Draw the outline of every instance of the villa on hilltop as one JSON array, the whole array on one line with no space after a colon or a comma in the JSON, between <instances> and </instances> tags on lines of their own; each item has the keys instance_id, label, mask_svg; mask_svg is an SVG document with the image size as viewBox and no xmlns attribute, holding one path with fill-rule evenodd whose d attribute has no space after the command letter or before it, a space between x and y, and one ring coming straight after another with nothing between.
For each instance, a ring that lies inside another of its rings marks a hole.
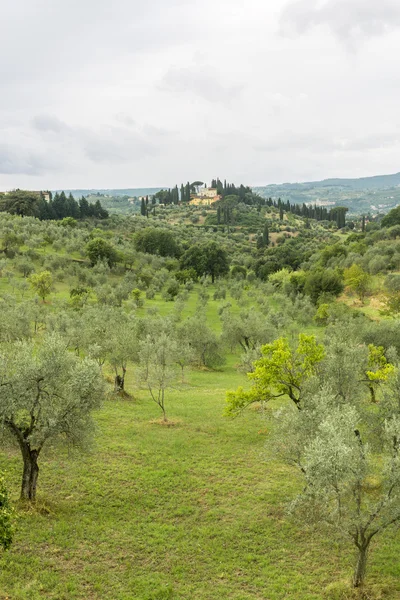
<instances>
[{"instance_id":1,"label":"villa on hilltop","mask_svg":"<svg viewBox=\"0 0 400 600\"><path fill-rule=\"evenodd\" d=\"M200 187L197 193L192 193L190 196L190 200L189 204L196 206L209 206L213 204L222 198L218 193L216 188L210 188L206 187Z\"/></svg>"}]
</instances>

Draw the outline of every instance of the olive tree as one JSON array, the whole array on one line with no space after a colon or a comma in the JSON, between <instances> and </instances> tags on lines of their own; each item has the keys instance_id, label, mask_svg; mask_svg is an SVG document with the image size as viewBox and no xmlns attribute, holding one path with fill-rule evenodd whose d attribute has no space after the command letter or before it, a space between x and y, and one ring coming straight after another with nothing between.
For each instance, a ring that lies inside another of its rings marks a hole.
<instances>
[{"instance_id":1,"label":"olive tree","mask_svg":"<svg viewBox=\"0 0 400 600\"><path fill-rule=\"evenodd\" d=\"M194 364L201 367L214 368L221 366L225 360L222 351L222 345L218 336L205 324L206 320L204 314L198 313L197 317L190 317L184 320L178 328L178 336L183 342L189 346Z\"/></svg>"},{"instance_id":2,"label":"olive tree","mask_svg":"<svg viewBox=\"0 0 400 600\"><path fill-rule=\"evenodd\" d=\"M304 402L302 411L287 410L286 418L280 413L276 442L281 444L282 450L299 469L305 483L304 489L290 506L291 513L298 519L326 525L354 546L357 553L352 583L354 587L362 587L365 579L368 554L372 539L400 521L400 415L392 413L382 420L378 448L375 441L374 419L366 419L363 406L357 406L338 400L338 396L327 389L321 389L315 396Z\"/></svg>"},{"instance_id":3,"label":"olive tree","mask_svg":"<svg viewBox=\"0 0 400 600\"><path fill-rule=\"evenodd\" d=\"M49 296L51 292L53 284L53 280L52 275L50 271L46 270L39 273L34 273L30 275L29 280L34 291L38 294L41 299L45 302L47 296Z\"/></svg>"},{"instance_id":4,"label":"olive tree","mask_svg":"<svg viewBox=\"0 0 400 600\"><path fill-rule=\"evenodd\" d=\"M321 362L326 354L322 344L317 343L315 336L300 334L297 347L292 348L287 338L280 338L261 347L262 357L254 363L254 371L247 374L252 383L252 387L248 391L240 387L235 391L227 391L227 405L226 410L228 415L236 415L249 405L256 402L267 402L274 398L288 396L298 409L302 410L303 389L305 382L317 373Z\"/></svg>"},{"instance_id":5,"label":"olive tree","mask_svg":"<svg viewBox=\"0 0 400 600\"><path fill-rule=\"evenodd\" d=\"M93 361L87 358L83 360L67 350L65 341L57 334L48 334L40 344L30 341L17 342L4 347L0 353L0 420L2 428L8 432L20 448L23 461L23 470L21 492L21 499L34 501L36 497L36 490L39 471L38 458L44 446L59 438L68 440L74 444L82 444L92 427L91 411L99 407L103 394L103 382L98 365Z\"/></svg>"},{"instance_id":6,"label":"olive tree","mask_svg":"<svg viewBox=\"0 0 400 600\"><path fill-rule=\"evenodd\" d=\"M136 319L131 315L119 311L115 316L111 323L109 361L115 372L114 387L114 391L118 393L123 393L125 389L125 379L128 363L130 361L134 361L137 357L138 352L137 325Z\"/></svg>"},{"instance_id":7,"label":"olive tree","mask_svg":"<svg viewBox=\"0 0 400 600\"><path fill-rule=\"evenodd\" d=\"M156 337L149 334L139 343L139 351L141 370L141 379L149 391L151 398L162 410L164 423L167 421L165 402L165 397L166 391L171 385L176 376L175 362L175 358L177 347L176 341L169 335L165 332L162 332Z\"/></svg>"}]
</instances>

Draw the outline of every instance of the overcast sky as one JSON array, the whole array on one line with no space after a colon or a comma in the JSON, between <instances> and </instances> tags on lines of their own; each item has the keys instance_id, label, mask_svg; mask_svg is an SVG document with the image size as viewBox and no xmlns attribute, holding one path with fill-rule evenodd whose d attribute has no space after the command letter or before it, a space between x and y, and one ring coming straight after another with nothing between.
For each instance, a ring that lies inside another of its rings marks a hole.
<instances>
[{"instance_id":1,"label":"overcast sky","mask_svg":"<svg viewBox=\"0 0 400 600\"><path fill-rule=\"evenodd\" d=\"M208 182L215 176L254 185L342 176L355 177L400 171L400 0L112 0L1 0L0 69L0 189L112 188L172 185L183 180L202 180Z\"/></svg>"}]
</instances>

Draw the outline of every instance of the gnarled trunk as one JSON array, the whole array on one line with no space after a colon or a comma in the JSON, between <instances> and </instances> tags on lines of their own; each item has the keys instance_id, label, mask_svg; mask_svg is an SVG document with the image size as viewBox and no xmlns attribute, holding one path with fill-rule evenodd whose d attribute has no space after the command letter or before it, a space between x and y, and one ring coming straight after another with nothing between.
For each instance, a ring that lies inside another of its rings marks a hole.
<instances>
[{"instance_id":1,"label":"gnarled trunk","mask_svg":"<svg viewBox=\"0 0 400 600\"><path fill-rule=\"evenodd\" d=\"M369 541L366 541L358 548L359 552L357 562L354 573L353 578L353 586L358 588L363 586L366 573L366 569L368 553Z\"/></svg>"},{"instance_id":2,"label":"gnarled trunk","mask_svg":"<svg viewBox=\"0 0 400 600\"><path fill-rule=\"evenodd\" d=\"M114 391L117 393L124 391L124 376L116 375L114 382Z\"/></svg>"},{"instance_id":3,"label":"gnarled trunk","mask_svg":"<svg viewBox=\"0 0 400 600\"><path fill-rule=\"evenodd\" d=\"M30 445L26 443L21 447L23 458L23 472L21 490L21 500L28 500L34 502L36 499L36 495L37 481L39 473L38 458L39 454L39 450L31 450Z\"/></svg>"},{"instance_id":4,"label":"gnarled trunk","mask_svg":"<svg viewBox=\"0 0 400 600\"><path fill-rule=\"evenodd\" d=\"M122 375L116 374L114 381L114 391L117 393L123 392L124 390L125 377L126 371L126 367L122 367Z\"/></svg>"},{"instance_id":5,"label":"gnarled trunk","mask_svg":"<svg viewBox=\"0 0 400 600\"><path fill-rule=\"evenodd\" d=\"M370 392L371 398L371 402L373 403L377 403L376 396L376 394L374 386L371 384L369 384L368 387Z\"/></svg>"}]
</instances>

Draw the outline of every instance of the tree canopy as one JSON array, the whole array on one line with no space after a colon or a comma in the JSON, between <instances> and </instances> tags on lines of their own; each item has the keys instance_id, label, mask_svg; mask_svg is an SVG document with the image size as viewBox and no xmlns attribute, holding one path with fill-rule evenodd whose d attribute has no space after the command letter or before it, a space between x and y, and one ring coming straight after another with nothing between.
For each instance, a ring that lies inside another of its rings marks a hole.
<instances>
[{"instance_id":1,"label":"tree canopy","mask_svg":"<svg viewBox=\"0 0 400 600\"><path fill-rule=\"evenodd\" d=\"M23 472L21 490L21 499L35 500L37 481L39 471L38 459L44 445L58 439L67 439L71 444L82 445L92 428L91 411L100 406L103 394L103 383L99 369L95 362L87 358L83 360L67 350L65 340L55 334L46 336L42 343L31 341L16 342L3 350L0 356L0 420L2 426L19 446L23 460Z\"/></svg>"}]
</instances>

